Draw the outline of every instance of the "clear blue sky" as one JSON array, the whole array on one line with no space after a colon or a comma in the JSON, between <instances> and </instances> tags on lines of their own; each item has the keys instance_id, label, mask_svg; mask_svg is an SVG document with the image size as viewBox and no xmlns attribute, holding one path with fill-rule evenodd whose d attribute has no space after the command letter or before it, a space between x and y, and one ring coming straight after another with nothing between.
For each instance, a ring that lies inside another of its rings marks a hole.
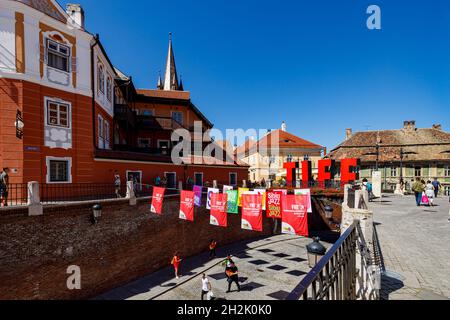
<instances>
[{"instance_id":1,"label":"clear blue sky","mask_svg":"<svg viewBox=\"0 0 450 320\"><path fill-rule=\"evenodd\" d=\"M192 100L218 129L235 128L278 128L283 120L287 121L288 131L331 149L343 140L346 127L356 131L400 128L405 120L416 120L419 127L430 127L435 123L441 123L446 131L450 131L450 2L446 0L313 0L269 1L253 0L231 1L227 0L163 1L79 0L86 12L87 31L98 33L113 63L126 74L132 75L138 88L155 88L158 70L164 70L169 32L173 32L174 49L178 71L182 74L185 89L191 91ZM380 5L382 12L382 31L371 31L366 28L366 9L371 4ZM65 7L66 1L59 1Z\"/></svg>"}]
</instances>

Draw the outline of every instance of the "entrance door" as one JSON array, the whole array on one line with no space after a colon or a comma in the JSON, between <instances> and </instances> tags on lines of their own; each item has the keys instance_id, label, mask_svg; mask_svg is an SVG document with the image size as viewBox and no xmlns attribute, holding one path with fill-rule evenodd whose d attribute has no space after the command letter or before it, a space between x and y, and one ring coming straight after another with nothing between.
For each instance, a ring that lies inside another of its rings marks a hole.
<instances>
[{"instance_id":1,"label":"entrance door","mask_svg":"<svg viewBox=\"0 0 450 320\"><path fill-rule=\"evenodd\" d=\"M142 171L127 171L126 173L127 181L133 181L134 183L134 189L137 190L141 191L142 189Z\"/></svg>"},{"instance_id":2,"label":"entrance door","mask_svg":"<svg viewBox=\"0 0 450 320\"><path fill-rule=\"evenodd\" d=\"M177 185L176 177L176 173L174 172L166 172L165 175L167 182L167 188L174 189L176 189Z\"/></svg>"},{"instance_id":3,"label":"entrance door","mask_svg":"<svg viewBox=\"0 0 450 320\"><path fill-rule=\"evenodd\" d=\"M194 178L195 182L194 181L195 185L199 186L203 186L203 173L195 173L195 180Z\"/></svg>"}]
</instances>

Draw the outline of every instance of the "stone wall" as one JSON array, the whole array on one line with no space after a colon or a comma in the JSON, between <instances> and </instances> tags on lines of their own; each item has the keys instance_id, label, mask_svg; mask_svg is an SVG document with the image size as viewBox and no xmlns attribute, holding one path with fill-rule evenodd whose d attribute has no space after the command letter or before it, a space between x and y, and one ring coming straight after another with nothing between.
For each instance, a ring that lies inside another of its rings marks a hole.
<instances>
[{"instance_id":1,"label":"stone wall","mask_svg":"<svg viewBox=\"0 0 450 320\"><path fill-rule=\"evenodd\" d=\"M206 250L210 240L215 237L221 245L271 234L271 220L264 218L264 233L241 230L240 215L228 215L228 229L209 225L209 212L204 208L196 209L194 223L178 220L179 197L166 198L162 217L149 213L149 200L139 200L137 206L129 206L128 200L107 201L103 203L103 214L98 224L93 225L91 221L91 204L68 205L48 208L44 208L44 216L28 217L26 208L0 212L0 299L75 299L90 298L108 290L125 284L131 281L168 265L174 252L178 250L183 257L194 256ZM68 276L67 269L71 264L81 267L81 290L68 290L66 284Z\"/></svg>"}]
</instances>

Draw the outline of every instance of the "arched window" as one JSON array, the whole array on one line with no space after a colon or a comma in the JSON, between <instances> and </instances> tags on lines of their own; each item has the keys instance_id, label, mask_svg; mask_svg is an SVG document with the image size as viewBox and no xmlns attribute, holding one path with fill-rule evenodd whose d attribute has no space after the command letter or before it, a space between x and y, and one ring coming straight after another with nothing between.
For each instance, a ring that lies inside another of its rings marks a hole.
<instances>
[{"instance_id":1,"label":"arched window","mask_svg":"<svg viewBox=\"0 0 450 320\"><path fill-rule=\"evenodd\" d=\"M110 76L107 77L106 93L108 101L112 101L112 81Z\"/></svg>"},{"instance_id":2,"label":"arched window","mask_svg":"<svg viewBox=\"0 0 450 320\"><path fill-rule=\"evenodd\" d=\"M104 72L103 67L102 65L99 65L98 70L98 88L100 92L104 93L105 91L105 76Z\"/></svg>"}]
</instances>

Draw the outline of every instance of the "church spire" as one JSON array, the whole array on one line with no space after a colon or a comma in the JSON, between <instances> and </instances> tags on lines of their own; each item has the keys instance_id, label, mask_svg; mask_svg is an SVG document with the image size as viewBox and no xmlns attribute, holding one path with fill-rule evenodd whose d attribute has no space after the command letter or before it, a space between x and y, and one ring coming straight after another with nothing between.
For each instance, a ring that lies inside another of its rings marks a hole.
<instances>
[{"instance_id":1,"label":"church spire","mask_svg":"<svg viewBox=\"0 0 450 320\"><path fill-rule=\"evenodd\" d=\"M167 59L166 64L166 68L164 80L164 85L163 89L166 90L179 90L179 86L178 79L175 62L172 44L172 33L169 33L169 45Z\"/></svg>"},{"instance_id":2,"label":"church spire","mask_svg":"<svg viewBox=\"0 0 450 320\"><path fill-rule=\"evenodd\" d=\"M163 87L161 75L161 71L159 71L157 86L158 91L159 90L163 90Z\"/></svg>"}]
</instances>

